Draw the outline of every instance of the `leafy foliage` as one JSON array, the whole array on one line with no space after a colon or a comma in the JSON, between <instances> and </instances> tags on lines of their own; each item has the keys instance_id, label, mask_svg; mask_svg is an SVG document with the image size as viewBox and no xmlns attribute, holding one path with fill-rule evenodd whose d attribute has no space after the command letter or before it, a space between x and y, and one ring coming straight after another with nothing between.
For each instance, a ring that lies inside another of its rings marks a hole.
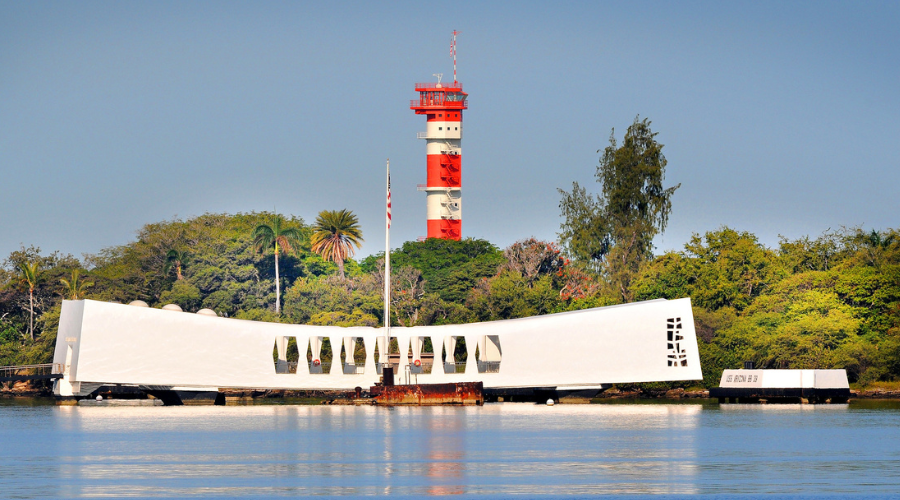
<instances>
[{"instance_id":1,"label":"leafy foliage","mask_svg":"<svg viewBox=\"0 0 900 500\"><path fill-rule=\"evenodd\" d=\"M280 312L281 305L280 292L281 281L279 274L279 257L282 253L286 255L302 245L303 235L301 229L294 227L283 227L284 221L282 216L276 214L272 217L271 224L260 224L254 230L252 236L254 249L260 253L264 253L271 247L274 251L275 287L276 287L275 310L276 314Z\"/></svg>"},{"instance_id":2,"label":"leafy foliage","mask_svg":"<svg viewBox=\"0 0 900 500\"><path fill-rule=\"evenodd\" d=\"M70 278L62 278L59 280L64 288L63 292L66 298L70 300L77 300L83 298L87 289L93 286L95 282L86 281L81 278L81 269L73 269Z\"/></svg>"},{"instance_id":3,"label":"leafy foliage","mask_svg":"<svg viewBox=\"0 0 900 500\"><path fill-rule=\"evenodd\" d=\"M172 249L167 252L165 262L164 271L165 275L169 273L173 270L175 270L177 280L183 279L183 275L182 270L187 260L188 255L186 251L176 249Z\"/></svg>"},{"instance_id":4,"label":"leafy foliage","mask_svg":"<svg viewBox=\"0 0 900 500\"><path fill-rule=\"evenodd\" d=\"M324 211L320 212L313 227L313 231L311 240L312 250L328 261L336 262L340 277L345 277L344 262L354 255L353 245L359 248L363 240L357 217L350 211L344 209L337 211Z\"/></svg>"},{"instance_id":5,"label":"leafy foliage","mask_svg":"<svg viewBox=\"0 0 900 500\"><path fill-rule=\"evenodd\" d=\"M897 231L865 232L859 229L826 232L815 240L805 237L792 242L782 238L778 252L761 246L753 235L725 227L702 237L695 235L682 252L669 252L646 264L632 286L637 299L692 297L706 385L716 385L722 369L739 366L742 360L750 360L765 368L846 368L853 381L866 383L900 378L897 361L900 354L897 333L900 322L900 247L896 243Z\"/></svg>"},{"instance_id":6,"label":"leafy foliage","mask_svg":"<svg viewBox=\"0 0 900 500\"><path fill-rule=\"evenodd\" d=\"M441 300L460 303L465 301L465 297L480 279L495 275L503 261L503 252L486 240L467 238L456 241L433 238L429 238L424 241L405 242L399 250L391 253L392 267L396 269L411 267L419 270L422 274L424 290L427 294L436 294ZM373 270L377 261L381 256L373 256L363 261L363 269Z\"/></svg>"},{"instance_id":7,"label":"leafy foliage","mask_svg":"<svg viewBox=\"0 0 900 500\"><path fill-rule=\"evenodd\" d=\"M657 133L651 132L649 120L636 117L632 125L628 127L622 145L618 145L613 129L608 146L603 150L595 176L601 187L601 194L593 196L575 182L571 193L559 189L562 196L560 206L564 220L561 226L560 238L573 257L593 263L599 270L601 263L608 280L626 302L632 300L631 281L643 263L652 257L652 241L654 236L665 229L671 209L671 197L681 184L665 189L663 183L667 161L662 152L663 146L656 141Z\"/></svg>"},{"instance_id":8,"label":"leafy foliage","mask_svg":"<svg viewBox=\"0 0 900 500\"><path fill-rule=\"evenodd\" d=\"M777 249L766 248L751 234L726 227L691 238L680 252L668 252L643 262L631 283L630 293L637 299L692 297L705 386L717 385L721 371L751 359L763 368L846 368L852 380L863 383L900 379L900 245L897 230L842 229L795 240L781 239ZM164 221L143 227L134 242L79 259L30 247L12 253L0 269L0 364L46 363L52 357L62 298L78 297L126 302L141 298L155 308L172 302L191 312L207 306L221 315L258 321L344 326L383 325L384 258L378 255L345 262L346 278L341 278L336 264L292 242L293 253L279 254L280 277L285 288L283 310L277 314L273 252L255 252L253 229L273 221L274 213L206 214L192 219ZM392 325L431 325L505 319L623 303L623 296L609 275L578 260L569 262L554 243L527 237L502 250L482 239L409 241L392 253ZM164 269L170 249L191 248L190 265L182 267L182 279ZM33 308L29 296L30 285L21 277L21 263L38 263L42 279L33 280ZM291 227L306 235L312 230L297 218L284 218L282 228ZM34 310L33 341L29 333L30 310Z\"/></svg>"}]
</instances>

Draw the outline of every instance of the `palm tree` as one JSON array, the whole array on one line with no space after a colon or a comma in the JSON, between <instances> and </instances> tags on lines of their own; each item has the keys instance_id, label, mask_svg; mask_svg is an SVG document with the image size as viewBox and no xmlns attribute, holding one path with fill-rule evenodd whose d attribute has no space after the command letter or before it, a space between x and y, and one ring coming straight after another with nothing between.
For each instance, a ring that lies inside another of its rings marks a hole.
<instances>
[{"instance_id":1,"label":"palm tree","mask_svg":"<svg viewBox=\"0 0 900 500\"><path fill-rule=\"evenodd\" d=\"M325 259L333 261L338 265L340 277L344 279L344 261L354 255L353 245L359 248L363 240L357 217L350 211L344 209L339 211L324 211L320 212L313 227L313 234L311 239L312 250Z\"/></svg>"},{"instance_id":2,"label":"palm tree","mask_svg":"<svg viewBox=\"0 0 900 500\"><path fill-rule=\"evenodd\" d=\"M254 248L260 253L264 253L268 249L274 247L275 263L276 302L275 309L276 313L280 313L280 289L279 266L279 254L293 251L292 246L300 246L303 238L303 236L299 228L282 228L283 219L280 215L274 214L271 226L264 224L257 226L252 234Z\"/></svg>"},{"instance_id":3,"label":"palm tree","mask_svg":"<svg viewBox=\"0 0 900 500\"><path fill-rule=\"evenodd\" d=\"M885 256L885 252L896 240L895 234L889 233L880 233L873 228L870 233L865 233L859 229L853 239L865 249L865 253L868 258L869 263L877 268L880 268Z\"/></svg>"},{"instance_id":4,"label":"palm tree","mask_svg":"<svg viewBox=\"0 0 900 500\"><path fill-rule=\"evenodd\" d=\"M80 269L76 269L72 271L71 280L64 279L60 279L60 283L64 285L65 291L64 295L68 297L71 300L77 300L84 297L85 289L92 287L94 282L79 281Z\"/></svg>"},{"instance_id":5,"label":"palm tree","mask_svg":"<svg viewBox=\"0 0 900 500\"><path fill-rule=\"evenodd\" d=\"M29 327L29 333L32 343L34 340L34 336L33 331L34 323L33 319L34 315L34 291L40 277L41 269L40 261L33 262L22 262L18 264L19 276L21 283L27 287L29 292L29 310L30 314Z\"/></svg>"},{"instance_id":6,"label":"palm tree","mask_svg":"<svg viewBox=\"0 0 900 500\"><path fill-rule=\"evenodd\" d=\"M174 267L176 271L176 280L182 280L183 278L182 270L187 258L187 252L174 249L172 249L167 252L164 269L164 273L168 275Z\"/></svg>"}]
</instances>

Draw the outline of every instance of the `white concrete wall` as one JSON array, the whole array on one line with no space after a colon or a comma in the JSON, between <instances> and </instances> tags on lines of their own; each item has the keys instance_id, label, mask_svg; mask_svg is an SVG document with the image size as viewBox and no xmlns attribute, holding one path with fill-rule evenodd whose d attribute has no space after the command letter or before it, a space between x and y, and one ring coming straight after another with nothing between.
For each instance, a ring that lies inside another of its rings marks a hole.
<instances>
[{"instance_id":1,"label":"white concrete wall","mask_svg":"<svg viewBox=\"0 0 900 500\"><path fill-rule=\"evenodd\" d=\"M763 369L745 370L739 369L727 369L723 371L719 387L784 388L836 388L845 389L850 388L845 370L815 370Z\"/></svg>"},{"instance_id":2,"label":"white concrete wall","mask_svg":"<svg viewBox=\"0 0 900 500\"><path fill-rule=\"evenodd\" d=\"M69 344L75 353L67 383L82 382L169 386L351 390L355 386L367 387L379 380L374 357L375 340L384 330L364 327L352 328L276 324L205 316L86 300L64 302L54 362L64 363ZM416 376L419 383L482 381L486 387L538 387L593 386L607 383L694 380L702 378L689 298L669 301L661 300L512 320L470 324L403 328L391 328L405 355L411 337L430 337L434 346L443 346L446 336L464 337L469 353L465 373L444 374L438 350L432 374ZM310 337L330 337L335 354L330 374L310 374L304 361ZM363 374L344 375L339 358L342 337L363 337L368 357ZM272 353L276 342L282 337L297 337L301 360L296 374L276 374ZM498 373L478 373L475 358L476 347L486 334L499 337L501 360ZM667 318L681 318L687 366L668 366ZM401 378L408 364L407 356L401 355Z\"/></svg>"},{"instance_id":3,"label":"white concrete wall","mask_svg":"<svg viewBox=\"0 0 900 500\"><path fill-rule=\"evenodd\" d=\"M462 138L462 126L461 122L455 122L429 121L426 125L426 137L430 139L433 138L460 139Z\"/></svg>"},{"instance_id":4,"label":"white concrete wall","mask_svg":"<svg viewBox=\"0 0 900 500\"><path fill-rule=\"evenodd\" d=\"M434 220L444 218L457 219L461 219L462 209L461 188L450 188L451 196L448 196L446 187L439 190L428 190L426 200L426 209L427 219Z\"/></svg>"},{"instance_id":5,"label":"white concrete wall","mask_svg":"<svg viewBox=\"0 0 900 500\"><path fill-rule=\"evenodd\" d=\"M849 389L849 382L847 376L846 370L842 369L835 370L815 370L815 388L832 388Z\"/></svg>"},{"instance_id":6,"label":"white concrete wall","mask_svg":"<svg viewBox=\"0 0 900 500\"><path fill-rule=\"evenodd\" d=\"M460 141L452 139L448 139L444 140L429 140L426 144L426 155L435 155L444 154L443 151L454 152L458 155L462 155Z\"/></svg>"}]
</instances>

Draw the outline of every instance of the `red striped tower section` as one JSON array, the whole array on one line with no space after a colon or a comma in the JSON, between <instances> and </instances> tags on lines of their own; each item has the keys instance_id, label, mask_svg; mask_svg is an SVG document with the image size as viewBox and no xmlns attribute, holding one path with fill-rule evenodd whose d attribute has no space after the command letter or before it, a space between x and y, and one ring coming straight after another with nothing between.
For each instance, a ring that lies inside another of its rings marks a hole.
<instances>
[{"instance_id":1,"label":"red striped tower section","mask_svg":"<svg viewBox=\"0 0 900 500\"><path fill-rule=\"evenodd\" d=\"M427 182L424 188L419 188L427 193L427 237L458 240L461 238L461 160L462 114L467 107L467 96L460 82L440 83L440 75L438 83L417 83L415 88L420 98L411 101L410 107L417 114L427 115L426 132L418 132L418 138L426 140L427 166Z\"/></svg>"}]
</instances>

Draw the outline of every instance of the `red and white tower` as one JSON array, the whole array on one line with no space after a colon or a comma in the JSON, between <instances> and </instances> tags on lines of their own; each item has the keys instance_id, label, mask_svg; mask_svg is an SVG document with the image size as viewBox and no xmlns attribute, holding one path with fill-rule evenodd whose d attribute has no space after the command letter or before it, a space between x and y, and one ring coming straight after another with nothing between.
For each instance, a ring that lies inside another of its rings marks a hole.
<instances>
[{"instance_id":1,"label":"red and white tower","mask_svg":"<svg viewBox=\"0 0 900 500\"><path fill-rule=\"evenodd\" d=\"M451 42L451 52L454 62L454 80L452 84L441 82L442 74L435 75L438 79L438 83L416 83L416 90L419 94L419 98L411 101L410 108L417 114L423 114L427 116L426 131L417 133L419 138L426 140L427 165L427 183L423 189L427 195L427 237L459 240L461 235L461 162L462 113L467 107L467 95L463 90L462 84L456 80L456 36L458 32L454 30Z\"/></svg>"}]
</instances>

